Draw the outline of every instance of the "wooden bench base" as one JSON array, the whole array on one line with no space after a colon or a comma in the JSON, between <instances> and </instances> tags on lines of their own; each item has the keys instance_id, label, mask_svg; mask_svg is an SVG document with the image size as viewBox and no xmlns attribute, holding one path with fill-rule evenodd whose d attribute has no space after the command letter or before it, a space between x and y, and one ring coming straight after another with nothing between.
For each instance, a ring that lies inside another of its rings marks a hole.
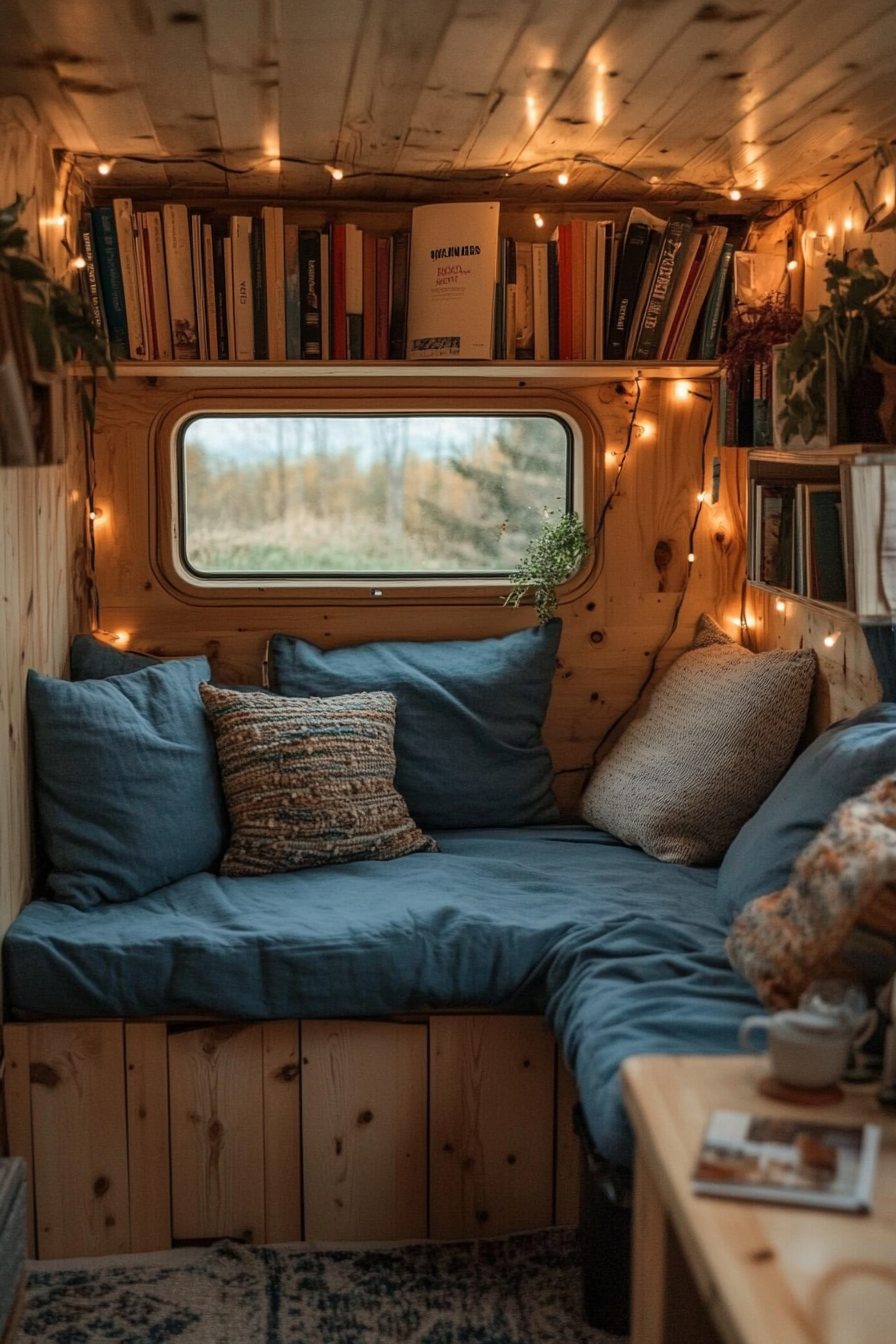
<instances>
[{"instance_id":1,"label":"wooden bench base","mask_svg":"<svg viewBox=\"0 0 896 1344\"><path fill-rule=\"evenodd\" d=\"M487 1236L578 1221L577 1144L570 1122L575 1086L541 1018L495 1014L443 1015L416 1019L233 1023L82 1021L6 1025L6 1097L10 1150L27 1161L32 1202L29 1256L51 1258L165 1249L176 1243L230 1236L256 1243L301 1240L354 1241Z\"/></svg>"}]
</instances>

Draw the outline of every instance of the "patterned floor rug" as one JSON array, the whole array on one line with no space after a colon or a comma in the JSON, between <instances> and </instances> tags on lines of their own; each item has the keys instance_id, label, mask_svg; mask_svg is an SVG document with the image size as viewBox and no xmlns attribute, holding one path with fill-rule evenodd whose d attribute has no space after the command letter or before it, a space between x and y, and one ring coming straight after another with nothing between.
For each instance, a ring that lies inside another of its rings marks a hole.
<instances>
[{"instance_id":1,"label":"patterned floor rug","mask_svg":"<svg viewBox=\"0 0 896 1344\"><path fill-rule=\"evenodd\" d=\"M39 1340L44 1344L165 1344L172 1340L182 1344L621 1344L619 1338L589 1328L582 1317L581 1290L575 1232L553 1230L479 1242L425 1243L367 1248L251 1247L227 1241L201 1250L58 1267L31 1266L18 1344Z\"/></svg>"}]
</instances>

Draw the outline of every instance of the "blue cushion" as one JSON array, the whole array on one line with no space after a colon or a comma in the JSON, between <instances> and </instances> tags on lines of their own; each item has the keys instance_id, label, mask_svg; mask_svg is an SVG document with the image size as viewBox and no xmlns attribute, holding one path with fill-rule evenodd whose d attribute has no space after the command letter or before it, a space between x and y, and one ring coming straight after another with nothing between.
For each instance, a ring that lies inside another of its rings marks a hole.
<instances>
[{"instance_id":1,"label":"blue cushion","mask_svg":"<svg viewBox=\"0 0 896 1344\"><path fill-rule=\"evenodd\" d=\"M70 671L72 682L94 679L104 679L111 676L126 674L159 664L163 660L149 655L118 649L103 642L91 635L78 635L73 640L70 653Z\"/></svg>"},{"instance_id":2,"label":"blue cushion","mask_svg":"<svg viewBox=\"0 0 896 1344\"><path fill-rule=\"evenodd\" d=\"M215 865L226 847L226 815L218 774L213 737L198 691L198 682L209 679L209 663L202 657L154 666L123 676L77 682L49 679L29 671L27 693L32 726L38 815L46 854L51 868L45 895L86 909L104 901L125 902Z\"/></svg>"},{"instance_id":3,"label":"blue cushion","mask_svg":"<svg viewBox=\"0 0 896 1344\"><path fill-rule=\"evenodd\" d=\"M500 638L443 642L379 642L324 651L304 640L281 634L272 636L268 655L272 688L289 696L333 696L384 689L396 695L396 784L418 826L448 828L519 826L554 822L558 815L550 755L541 740L541 728L548 705L562 623L556 620Z\"/></svg>"},{"instance_id":4,"label":"blue cushion","mask_svg":"<svg viewBox=\"0 0 896 1344\"><path fill-rule=\"evenodd\" d=\"M825 731L800 755L753 817L745 824L729 848L720 869L718 888L719 908L733 918L747 902L780 889L787 883L794 861L842 802L863 792L884 775L896 773L896 703L882 702L865 710L853 719L840 721Z\"/></svg>"}]
</instances>

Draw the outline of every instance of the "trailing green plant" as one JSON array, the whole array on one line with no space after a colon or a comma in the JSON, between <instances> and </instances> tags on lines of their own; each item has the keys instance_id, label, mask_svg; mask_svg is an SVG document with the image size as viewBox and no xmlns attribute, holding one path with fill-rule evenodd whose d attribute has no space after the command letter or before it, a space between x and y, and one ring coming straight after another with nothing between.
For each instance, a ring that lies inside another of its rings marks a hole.
<instances>
[{"instance_id":1,"label":"trailing green plant","mask_svg":"<svg viewBox=\"0 0 896 1344\"><path fill-rule=\"evenodd\" d=\"M39 368L49 373L56 371L60 365L70 364L80 357L95 371L102 367L114 378L114 367L105 335L95 324L91 308L80 293L53 276L42 262L28 253L29 235L19 222L27 200L20 195L16 201L0 210L0 267L18 286L22 300L23 317ZM82 402L87 419L92 423L93 403L82 387Z\"/></svg>"},{"instance_id":2,"label":"trailing green plant","mask_svg":"<svg viewBox=\"0 0 896 1344\"><path fill-rule=\"evenodd\" d=\"M577 571L592 548L593 539L589 537L583 523L575 512L564 513L555 523L551 521L555 511L544 509L545 523L540 533L532 539L518 565L508 576L513 588L503 604L518 607L529 592L533 593L539 625L544 624L554 616L558 602L556 588Z\"/></svg>"},{"instance_id":3,"label":"trailing green plant","mask_svg":"<svg viewBox=\"0 0 896 1344\"><path fill-rule=\"evenodd\" d=\"M888 276L879 266L872 250L864 249L854 264L832 258L826 262L828 303L820 305L816 315L805 315L800 327L780 355L778 365L778 387L782 401L780 428L785 440L799 435L808 443L827 423L826 364L831 359L840 391L845 393L862 368L875 356L890 363L896 362L896 276Z\"/></svg>"}]
</instances>

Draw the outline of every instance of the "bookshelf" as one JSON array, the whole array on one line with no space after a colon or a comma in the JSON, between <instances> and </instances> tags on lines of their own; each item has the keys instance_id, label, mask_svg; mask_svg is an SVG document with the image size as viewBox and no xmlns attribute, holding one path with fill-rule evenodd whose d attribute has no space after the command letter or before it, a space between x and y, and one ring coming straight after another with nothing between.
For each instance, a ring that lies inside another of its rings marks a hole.
<instances>
[{"instance_id":1,"label":"bookshelf","mask_svg":"<svg viewBox=\"0 0 896 1344\"><path fill-rule=\"evenodd\" d=\"M747 580L752 588L774 595L779 600L794 601L832 613L854 617L856 612L855 560L856 549L852 523L851 464L859 454L880 451L880 445L851 444L810 451L749 449L747 460ZM841 582L843 596L833 596Z\"/></svg>"}]
</instances>

